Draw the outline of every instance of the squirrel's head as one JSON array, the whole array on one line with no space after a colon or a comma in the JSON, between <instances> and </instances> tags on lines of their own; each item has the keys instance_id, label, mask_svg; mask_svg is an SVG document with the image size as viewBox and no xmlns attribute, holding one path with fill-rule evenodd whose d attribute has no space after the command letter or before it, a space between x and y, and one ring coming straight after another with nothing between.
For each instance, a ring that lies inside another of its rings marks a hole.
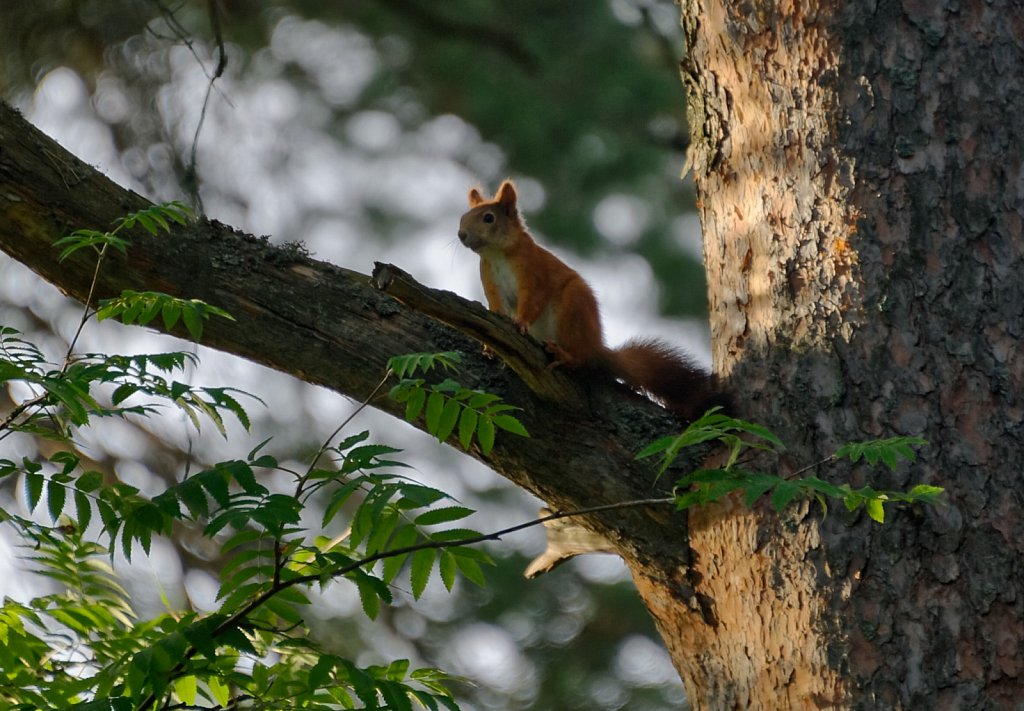
<instances>
[{"instance_id":1,"label":"squirrel's head","mask_svg":"<svg viewBox=\"0 0 1024 711\"><path fill-rule=\"evenodd\" d=\"M475 188L468 193L470 209L462 216L458 233L460 242L477 253L488 248L504 251L514 246L524 232L524 226L517 207L517 196L515 187L511 180L504 180L493 199L488 200Z\"/></svg>"}]
</instances>

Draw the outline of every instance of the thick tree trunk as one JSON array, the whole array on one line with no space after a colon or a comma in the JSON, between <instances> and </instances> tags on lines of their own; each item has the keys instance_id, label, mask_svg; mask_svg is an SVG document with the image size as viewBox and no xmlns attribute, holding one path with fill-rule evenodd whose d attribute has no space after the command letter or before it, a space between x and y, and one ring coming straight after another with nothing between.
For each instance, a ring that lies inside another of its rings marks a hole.
<instances>
[{"instance_id":1,"label":"thick tree trunk","mask_svg":"<svg viewBox=\"0 0 1024 711\"><path fill-rule=\"evenodd\" d=\"M825 465L816 473L833 481L899 487L912 480L946 486L948 507L899 512L885 527L835 511L824 521L815 509L793 517L721 507L690 516L697 593L713 601L718 625L695 625L652 607L679 654L675 656L695 708L1020 708L1024 695L1024 398L1024 358L1018 344L1024 332L1024 172L1024 10L1015 2L833 2L682 0L688 55L682 67L691 102L692 162L702 207L716 369L729 375L753 418L770 425L791 445L782 469L820 462L845 441L911 434L930 440L917 462L895 473Z\"/></svg>"}]
</instances>

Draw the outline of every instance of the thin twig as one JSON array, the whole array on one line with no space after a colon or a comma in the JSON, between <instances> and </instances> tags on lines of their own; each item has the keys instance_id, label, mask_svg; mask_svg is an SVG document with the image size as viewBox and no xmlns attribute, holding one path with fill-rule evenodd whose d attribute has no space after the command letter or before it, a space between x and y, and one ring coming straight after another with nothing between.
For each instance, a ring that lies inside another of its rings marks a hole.
<instances>
[{"instance_id":1,"label":"thin twig","mask_svg":"<svg viewBox=\"0 0 1024 711\"><path fill-rule=\"evenodd\" d=\"M831 455L821 460L805 466L786 475L779 477L784 480L790 480L804 473L836 460L835 455Z\"/></svg>"},{"instance_id":2,"label":"thin twig","mask_svg":"<svg viewBox=\"0 0 1024 711\"><path fill-rule=\"evenodd\" d=\"M198 189L197 164L198 141L204 124L211 97L217 80L222 77L228 62L221 28L220 17L217 6L217 0L208 0L209 15L211 27L218 48L218 61L214 72L209 80L190 150L189 162L186 168L185 182L200 213L203 213L203 203Z\"/></svg>"},{"instance_id":3,"label":"thin twig","mask_svg":"<svg viewBox=\"0 0 1024 711\"><path fill-rule=\"evenodd\" d=\"M311 475L320 459L327 450L334 439L349 423L367 407L392 375L390 368L381 380L364 400L360 404L325 440L313 458L306 472L300 477L294 498L299 499L306 483Z\"/></svg>"},{"instance_id":4,"label":"thin twig","mask_svg":"<svg viewBox=\"0 0 1024 711\"><path fill-rule=\"evenodd\" d=\"M70 365L73 353L78 340L86 324L91 316L90 311L93 298L98 281L99 273L104 260L109 243L104 243L100 250L97 258L93 276L85 302L83 313L76 331L70 342L60 373L64 373Z\"/></svg>"},{"instance_id":5,"label":"thin twig","mask_svg":"<svg viewBox=\"0 0 1024 711\"><path fill-rule=\"evenodd\" d=\"M26 410L38 404L45 399L48 395L45 392L29 400L27 400L16 406L0 423L0 439L6 437L10 432L5 430L13 423L13 421Z\"/></svg>"}]
</instances>

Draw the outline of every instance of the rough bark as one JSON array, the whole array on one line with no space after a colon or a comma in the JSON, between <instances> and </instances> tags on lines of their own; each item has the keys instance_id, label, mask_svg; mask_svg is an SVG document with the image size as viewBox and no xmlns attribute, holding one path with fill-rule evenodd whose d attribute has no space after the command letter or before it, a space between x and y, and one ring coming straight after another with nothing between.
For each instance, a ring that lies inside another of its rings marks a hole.
<instances>
[{"instance_id":1,"label":"rough bark","mask_svg":"<svg viewBox=\"0 0 1024 711\"><path fill-rule=\"evenodd\" d=\"M308 258L299 247L277 247L214 222L201 222L158 239L138 233L124 257L113 252L100 273L96 299L118 294L124 289L155 290L182 297L198 298L229 311L237 321L213 320L204 329L203 344L248 358L363 401L381 380L389 356L411 352L461 350L465 361L458 377L464 386L488 390L523 408L521 418L532 437L500 436L486 464L561 512L653 497L654 466L632 456L653 439L679 429L679 424L660 407L614 383L548 368L541 347L519 335L511 323L451 293L425 288L395 267L380 264L373 278ZM103 229L118 217L149 204L143 198L112 183L25 122L15 111L0 103L0 248L78 300L85 300L94 268L93 257L83 249L61 264L51 243L75 228ZM579 519L614 545L644 585L686 615L702 613L687 577L686 520L669 506L624 508L593 513ZM483 358L479 344L463 334L484 340L509 364ZM372 405L400 416L402 407L381 396ZM467 454L484 459L475 446Z\"/></svg>"},{"instance_id":2,"label":"rough bark","mask_svg":"<svg viewBox=\"0 0 1024 711\"><path fill-rule=\"evenodd\" d=\"M830 466L818 472L835 481L900 487L911 481L946 486L948 507L901 512L885 527L834 513L784 517L723 507L690 517L697 591L714 602L719 627L686 624L667 611L658 619L667 637L696 652L676 657L696 708L1018 708L1024 696L1024 474L1022 470L1024 362L1018 345L1024 328L1023 241L1024 12L1013 2L834 2L683 0L683 25L689 48L682 75L690 90L692 162L702 208L716 370L730 374L734 389L744 393L748 416L771 425L791 446L782 470L823 459L845 441L899 435L921 436L931 440L916 463L891 473Z\"/></svg>"}]
</instances>

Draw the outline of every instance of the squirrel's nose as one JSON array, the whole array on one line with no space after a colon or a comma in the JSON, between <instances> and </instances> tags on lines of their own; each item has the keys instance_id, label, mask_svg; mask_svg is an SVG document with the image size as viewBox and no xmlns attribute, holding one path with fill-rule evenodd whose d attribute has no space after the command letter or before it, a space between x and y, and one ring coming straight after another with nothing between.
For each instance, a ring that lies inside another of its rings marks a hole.
<instances>
[{"instance_id":1,"label":"squirrel's nose","mask_svg":"<svg viewBox=\"0 0 1024 711\"><path fill-rule=\"evenodd\" d=\"M468 238L468 231L461 229L458 232L458 236L461 242L464 244Z\"/></svg>"}]
</instances>

